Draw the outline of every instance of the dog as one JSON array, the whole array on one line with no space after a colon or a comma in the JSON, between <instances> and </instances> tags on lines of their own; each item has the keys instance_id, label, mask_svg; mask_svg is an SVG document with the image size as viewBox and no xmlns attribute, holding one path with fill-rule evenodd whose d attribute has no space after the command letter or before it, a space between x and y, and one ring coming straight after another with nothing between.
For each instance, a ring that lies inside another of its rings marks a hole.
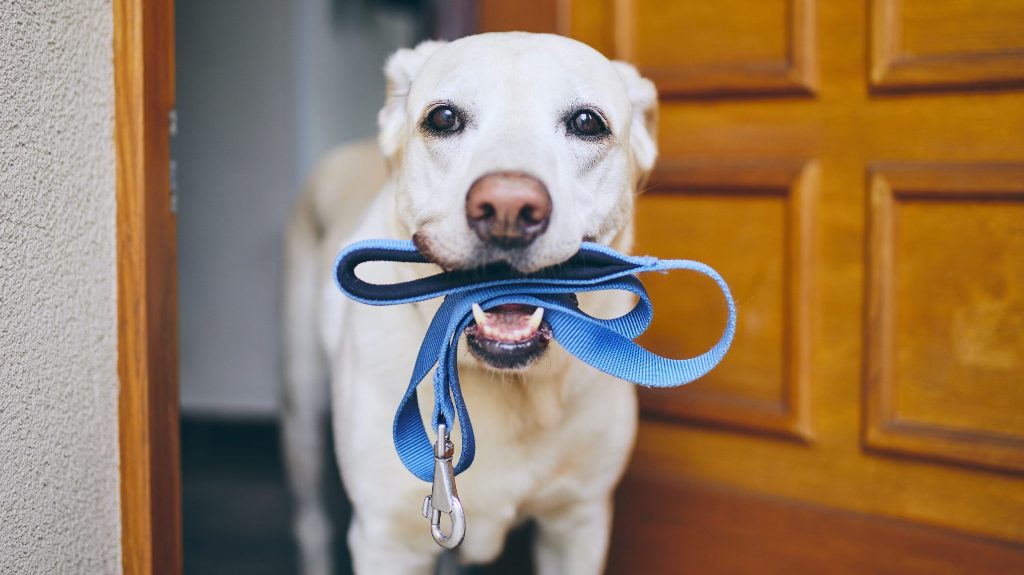
<instances>
[{"instance_id":1,"label":"dog","mask_svg":"<svg viewBox=\"0 0 1024 575\"><path fill-rule=\"evenodd\" d=\"M632 241L634 199L655 162L656 89L633 66L609 60L585 44L561 36L515 32L482 34L448 42L428 41L392 54L385 66L387 89L376 142L346 146L330 154L314 172L287 226L283 313L283 435L287 472L296 507L295 528L304 574L330 573L332 529L321 499L325 417L329 405L337 461L354 513L346 535L356 574L431 574L442 550L433 540L420 508L431 488L404 469L391 442L392 421L424 334L440 301L381 308L351 303L333 286L331 263L341 248L353 241L371 238L412 239L433 265L364 263L359 275L373 283L395 283L447 270L474 269L499 261L525 274L566 261L587 241L601 242L626 253ZM460 345L460 381L476 425L476 464L456 479L469 526L457 560L468 565L492 561L501 553L508 530L527 520L535 522L534 564L541 575L589 575L603 572L612 519L612 493L623 473L634 442L637 414L634 386L587 367L553 343L541 312L518 305L480 311ZM625 313L634 303L626 294L597 292L579 295L581 308L599 316ZM419 393L422 414L432 411L432 393ZM457 426L451 440L460 444Z\"/></svg>"}]
</instances>

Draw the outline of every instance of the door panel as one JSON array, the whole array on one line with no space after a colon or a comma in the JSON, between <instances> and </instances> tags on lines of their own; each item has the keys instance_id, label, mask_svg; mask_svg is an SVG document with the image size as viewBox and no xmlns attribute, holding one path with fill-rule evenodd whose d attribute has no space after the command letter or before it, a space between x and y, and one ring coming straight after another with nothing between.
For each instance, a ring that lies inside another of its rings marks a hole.
<instances>
[{"instance_id":1,"label":"door panel","mask_svg":"<svg viewBox=\"0 0 1024 575\"><path fill-rule=\"evenodd\" d=\"M1024 49L1024 29L1020 26L1024 18L1024 6L1018 0L985 0L984 4L973 0L886 0L878 3L878 8L891 10L898 19L905 53L922 57L947 56L951 54L987 54Z\"/></svg>"},{"instance_id":2,"label":"door panel","mask_svg":"<svg viewBox=\"0 0 1024 575\"><path fill-rule=\"evenodd\" d=\"M716 372L683 389L641 393L642 419L634 460L621 489L609 573L1005 573L1024 566L1024 184L1024 0L879 0L856 2L729 0L561 0L543 28L586 41L611 57L630 60L657 83L661 99L659 165L637 207L636 252L703 260L720 270L733 287L740 313L734 349ZM722 304L706 281L675 276L645 278L656 304L655 323L641 341L662 354L681 358L707 349L724 322ZM481 22L489 30L506 28L491 10L512 0L490 0L481 6Z\"/></svg>"},{"instance_id":3,"label":"door panel","mask_svg":"<svg viewBox=\"0 0 1024 575\"><path fill-rule=\"evenodd\" d=\"M868 273L870 277L867 371L868 420L866 442L870 447L1024 473L1024 386L1019 385L1024 368L1024 220L1024 167L961 165L879 165L872 170Z\"/></svg>"},{"instance_id":4,"label":"door panel","mask_svg":"<svg viewBox=\"0 0 1024 575\"><path fill-rule=\"evenodd\" d=\"M663 96L688 95L810 93L815 87L814 63L815 37L813 24L815 0L765 0L758 2L743 0L727 0L719 2L667 2L663 0L639 0L635 2L617 2L604 26L611 26L615 56L638 65L643 74L656 82ZM586 1L578 7L572 2L573 10L589 10Z\"/></svg>"},{"instance_id":5,"label":"door panel","mask_svg":"<svg viewBox=\"0 0 1024 575\"><path fill-rule=\"evenodd\" d=\"M813 200L817 192L817 166L803 162L692 160L682 162L662 161L637 208L636 251L661 256L694 258L713 266L728 279L745 321L738 325L734 349L713 373L685 389L647 390L640 397L645 412L686 421L719 424L804 439L810 434L807 403L809 332L807 298L811 297L810 274L813 263L808 234L813 217ZM659 302L655 321L639 342L661 355L680 357L697 356L716 342L726 316L720 293L711 282L676 274L643 278L654 300ZM722 230L722 221L745 222L730 233Z\"/></svg>"},{"instance_id":6,"label":"door panel","mask_svg":"<svg viewBox=\"0 0 1024 575\"><path fill-rule=\"evenodd\" d=\"M969 88L982 86L1021 85L1024 80L1024 5L1018 0L988 0L981 2L970 0L874 0L871 5L873 32L872 55L872 84L875 89L916 90L961 86Z\"/></svg>"}]
</instances>

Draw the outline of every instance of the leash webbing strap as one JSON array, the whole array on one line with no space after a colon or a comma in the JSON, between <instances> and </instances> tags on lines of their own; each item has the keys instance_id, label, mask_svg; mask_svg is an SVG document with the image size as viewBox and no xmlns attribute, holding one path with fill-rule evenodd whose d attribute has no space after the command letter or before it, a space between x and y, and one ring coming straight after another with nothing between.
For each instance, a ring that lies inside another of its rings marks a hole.
<instances>
[{"instance_id":1,"label":"leash webbing strap","mask_svg":"<svg viewBox=\"0 0 1024 575\"><path fill-rule=\"evenodd\" d=\"M706 374L720 362L732 343L736 326L736 308L727 284L712 268L696 261L626 256L600 244L584 243L578 253L565 263L525 276L503 266L444 273L396 284L383 285L369 284L356 276L357 265L372 261L428 263L411 242L398 240L366 240L347 246L336 259L335 278L339 289L352 300L371 305L397 305L445 296L426 333L408 385L397 411L393 427L393 440L402 463L417 477L430 483L434 472L434 448L422 421L417 399L417 387L435 365L433 427L458 421L462 435L461 455L455 467L456 475L471 466L475 452L473 429L459 383L457 364L457 349L460 336L473 319L472 304L477 302L484 310L503 304L522 304L544 308L544 318L558 343L574 356L597 369L630 382L649 387L670 387L686 384ZM632 341L647 329L654 314L650 298L635 273L689 270L711 277L722 291L728 308L728 320L722 336L709 351L690 359L671 359L658 356ZM638 296L636 307L621 317L606 319L592 317L578 308L572 293L618 289Z\"/></svg>"}]
</instances>

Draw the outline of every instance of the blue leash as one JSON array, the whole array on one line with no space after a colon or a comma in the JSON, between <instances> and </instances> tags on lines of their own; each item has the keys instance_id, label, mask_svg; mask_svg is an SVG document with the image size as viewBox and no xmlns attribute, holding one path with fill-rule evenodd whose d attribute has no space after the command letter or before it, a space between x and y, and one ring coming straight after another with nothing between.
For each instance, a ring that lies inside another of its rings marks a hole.
<instances>
[{"instance_id":1,"label":"blue leash","mask_svg":"<svg viewBox=\"0 0 1024 575\"><path fill-rule=\"evenodd\" d=\"M671 387L686 384L708 373L722 360L733 340L736 324L736 308L726 282L711 268L699 262L627 256L600 244L584 243L578 253L563 264L524 276L498 264L481 269L449 272L397 284L381 285L367 283L357 277L355 270L359 264L372 261L428 263L411 241L379 240L360 241L344 248L336 260L335 277L339 289L349 298L368 305L398 305L440 297L445 297L426 332L406 391L397 410L392 434L399 457L407 469L421 480L434 483L434 500L438 503L438 469L450 476L451 445L447 441L447 428L457 419L462 432L462 450L453 474L464 472L473 462L475 451L474 433L458 379L457 348L461 334L473 319L472 306L475 302L485 309L505 304L522 304L544 308L544 317L561 346L582 361L613 376L648 387ZM658 356L632 341L647 329L654 314L650 298L635 273L676 270L691 270L711 277L723 292L728 308L728 321L721 339L708 351L694 358L676 360ZM578 309L574 293L618 289L638 295L637 305L625 315L607 320L593 317ZM424 427L417 400L417 386L435 365L433 426L442 430L437 444L432 444ZM450 501L454 486L452 477L444 478L450 484L447 497ZM458 546L445 544L435 531L437 543L450 547ZM437 466L447 460L447 469Z\"/></svg>"},{"instance_id":2,"label":"blue leash","mask_svg":"<svg viewBox=\"0 0 1024 575\"><path fill-rule=\"evenodd\" d=\"M398 454L406 468L423 481L432 482L434 459L432 444L422 423L416 396L418 385L435 365L433 426L458 420L462 431L462 452L455 470L458 474L470 467L476 452L472 428L459 383L456 347L460 335L472 320L472 303L479 303L484 309L514 303L546 308L544 316L560 345L583 362L612 375L647 387L670 387L683 385L701 377L717 365L730 347L736 327L736 308L726 282L712 268L695 261L625 256L601 244L585 243L577 255L564 264L526 277L503 269L452 272L392 285L376 285L363 282L354 274L357 264L372 261L428 263L411 242L395 240L366 240L347 246L336 259L336 283L343 293L355 301L377 306L405 304L445 296L424 337L410 381L394 420L393 435ZM649 295L634 274L678 269L695 271L711 277L720 287L728 305L729 318L721 339L708 351L694 358L677 360L661 357L637 345L633 339L645 331L654 315ZM603 290L624 290L639 296L638 304L626 315L608 320L592 317L579 309L567 294Z\"/></svg>"}]
</instances>

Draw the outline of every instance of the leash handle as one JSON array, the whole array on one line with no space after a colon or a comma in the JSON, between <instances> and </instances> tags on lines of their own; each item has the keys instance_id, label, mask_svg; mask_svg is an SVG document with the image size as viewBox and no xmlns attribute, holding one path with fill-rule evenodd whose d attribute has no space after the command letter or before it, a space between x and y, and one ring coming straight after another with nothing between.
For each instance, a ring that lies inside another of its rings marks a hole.
<instances>
[{"instance_id":1,"label":"leash handle","mask_svg":"<svg viewBox=\"0 0 1024 575\"><path fill-rule=\"evenodd\" d=\"M542 307L554 338L572 355L600 370L633 383L651 387L671 387L686 384L708 373L721 361L732 343L736 327L736 306L725 280L712 268L696 261L626 256L600 244L584 243L578 253L563 264L531 274L520 274L504 266L490 266L482 271L442 273L411 281L385 285L370 284L357 277L356 266L369 261L388 261L404 263L427 263L412 242L395 240L367 240L347 246L336 259L335 279L340 290L351 299L371 305L395 305L445 297L426 332L408 386L397 410L392 433L399 457L410 472L428 483L435 479L435 449L428 436L418 407L417 386L435 366L433 426L445 425L448 430L456 420L462 433L461 454L453 470L456 475L469 467L475 455L475 441L471 422L458 379L457 346L462 333L472 320L472 305L476 303L486 309L510 303ZM728 318L721 338L711 349L693 358L673 359L658 356L632 341L647 329L654 314L649 295L635 274L686 269L710 277L722 291L728 310ZM595 318L579 309L569 294L606 290L622 290L638 296L634 308L620 317L608 319Z\"/></svg>"},{"instance_id":2,"label":"leash handle","mask_svg":"<svg viewBox=\"0 0 1024 575\"><path fill-rule=\"evenodd\" d=\"M634 273L635 268L659 262L656 258L625 256L600 244L585 242L578 253L562 264L530 274L523 274L502 263L472 269L440 273L423 278L390 284L373 284L358 277L355 270L360 264L374 261L423 264L432 263L419 252L411 241L379 239L355 242L342 250L335 260L335 285L349 298L364 304L380 306L412 303L473 289L501 285L511 281L544 282L575 284L615 278Z\"/></svg>"}]
</instances>

